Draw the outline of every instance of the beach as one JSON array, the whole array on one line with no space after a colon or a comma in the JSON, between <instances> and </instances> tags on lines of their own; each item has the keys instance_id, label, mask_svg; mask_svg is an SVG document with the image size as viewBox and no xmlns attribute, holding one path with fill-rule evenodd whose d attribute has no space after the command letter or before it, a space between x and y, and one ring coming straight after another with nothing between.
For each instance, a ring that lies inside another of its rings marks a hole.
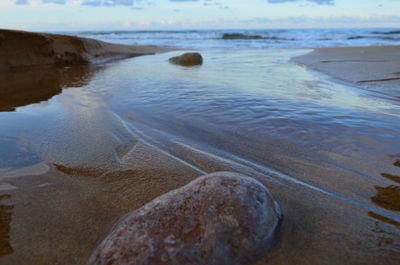
<instances>
[{"instance_id":1,"label":"beach","mask_svg":"<svg viewBox=\"0 0 400 265\"><path fill-rule=\"evenodd\" d=\"M184 67L170 64L167 59L191 50L153 46L125 46L77 37L60 37L56 35L17 32L11 44L0 37L0 194L0 264L85 264L94 250L119 219L158 196L184 185L199 176L218 171L238 172L257 179L267 187L280 204L284 217L275 247L255 264L398 264L400 260L400 166L400 105L399 46L342 47L312 49L272 48L217 49L207 47L199 50L205 60L202 66ZM32 43L36 47L45 47L46 51L25 48ZM16 47L24 47L22 53L15 53Z\"/></svg>"},{"instance_id":2,"label":"beach","mask_svg":"<svg viewBox=\"0 0 400 265\"><path fill-rule=\"evenodd\" d=\"M400 62L400 51L398 46L371 46L367 47L328 48L317 49L309 54L295 58L294 61L310 68L328 75L336 79L352 83L357 86L361 86L365 89L378 90L385 94L386 93L393 94L394 97L398 96L398 88L400 85L400 74L398 70Z\"/></svg>"}]
</instances>

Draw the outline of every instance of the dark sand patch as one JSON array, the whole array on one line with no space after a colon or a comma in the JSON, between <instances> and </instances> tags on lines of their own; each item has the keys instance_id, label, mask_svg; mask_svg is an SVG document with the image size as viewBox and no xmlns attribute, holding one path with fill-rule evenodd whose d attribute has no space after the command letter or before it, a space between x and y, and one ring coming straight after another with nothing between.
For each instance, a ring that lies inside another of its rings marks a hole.
<instances>
[{"instance_id":1,"label":"dark sand patch","mask_svg":"<svg viewBox=\"0 0 400 265\"><path fill-rule=\"evenodd\" d=\"M400 176L396 176L391 174L386 173L382 173L381 176L385 178L389 179L395 182L400 183Z\"/></svg>"}]
</instances>

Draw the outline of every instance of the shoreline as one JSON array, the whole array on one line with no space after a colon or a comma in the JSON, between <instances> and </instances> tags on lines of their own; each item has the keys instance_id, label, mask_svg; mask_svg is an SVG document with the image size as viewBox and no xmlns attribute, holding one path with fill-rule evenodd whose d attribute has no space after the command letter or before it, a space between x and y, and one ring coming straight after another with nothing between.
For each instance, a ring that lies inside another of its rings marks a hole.
<instances>
[{"instance_id":1,"label":"shoreline","mask_svg":"<svg viewBox=\"0 0 400 265\"><path fill-rule=\"evenodd\" d=\"M291 61L298 64L303 65L310 69L327 75L338 81L343 81L359 87L375 90L381 92L388 92L391 96L398 97L397 91L391 87L400 87L400 46L361 46L359 47L341 47L317 48L310 52L304 55L293 57Z\"/></svg>"},{"instance_id":2,"label":"shoreline","mask_svg":"<svg viewBox=\"0 0 400 265\"><path fill-rule=\"evenodd\" d=\"M43 33L36 33L24 31L10 30L0 29L0 70L7 70L24 67L52 65L50 66L71 65L78 65L105 62L120 59L152 54L174 50L174 48L154 46L139 46L116 44L109 43L93 39L72 36Z\"/></svg>"}]
</instances>

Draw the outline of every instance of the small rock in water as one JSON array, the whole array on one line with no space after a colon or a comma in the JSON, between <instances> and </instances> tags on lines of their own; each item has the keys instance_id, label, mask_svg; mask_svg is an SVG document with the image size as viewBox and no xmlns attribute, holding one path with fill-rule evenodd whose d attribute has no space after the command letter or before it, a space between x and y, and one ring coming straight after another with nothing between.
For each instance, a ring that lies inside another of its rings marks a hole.
<instances>
[{"instance_id":1,"label":"small rock in water","mask_svg":"<svg viewBox=\"0 0 400 265\"><path fill-rule=\"evenodd\" d=\"M88 264L92 265L99 264L120 265L124 264L135 265L159 265L163 264L174 265L221 265L225 264L234 265L243 265L250 264L259 258L274 245L275 235L278 229L282 217L279 206L264 186L259 182L249 177L234 173L221 172L199 177L185 186L161 196L148 203L120 221L98 247L93 254Z\"/></svg>"},{"instance_id":2,"label":"small rock in water","mask_svg":"<svg viewBox=\"0 0 400 265\"><path fill-rule=\"evenodd\" d=\"M203 63L203 59L200 53L186 53L179 56L173 57L169 59L170 62L176 64L178 64L184 66L192 66L199 65Z\"/></svg>"}]
</instances>

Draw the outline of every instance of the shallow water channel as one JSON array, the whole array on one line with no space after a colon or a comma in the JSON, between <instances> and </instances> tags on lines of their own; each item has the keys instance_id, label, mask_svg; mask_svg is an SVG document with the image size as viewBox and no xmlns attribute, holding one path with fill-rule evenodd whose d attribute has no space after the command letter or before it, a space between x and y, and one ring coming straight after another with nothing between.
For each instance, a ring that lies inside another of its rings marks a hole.
<instances>
[{"instance_id":1,"label":"shallow water channel","mask_svg":"<svg viewBox=\"0 0 400 265\"><path fill-rule=\"evenodd\" d=\"M272 50L214 51L202 51L205 63L201 66L189 68L168 64L168 58L180 52L133 58L104 65L55 68L39 68L1 73L0 96L0 264L84 264L94 248L119 218L157 196L182 185L201 174L218 171L237 171L256 178L265 184L281 204L285 216L279 240L274 250L258 264L400 264L400 102L397 95L367 91L341 83L290 62L293 56L304 54L307 50Z\"/></svg>"}]
</instances>

